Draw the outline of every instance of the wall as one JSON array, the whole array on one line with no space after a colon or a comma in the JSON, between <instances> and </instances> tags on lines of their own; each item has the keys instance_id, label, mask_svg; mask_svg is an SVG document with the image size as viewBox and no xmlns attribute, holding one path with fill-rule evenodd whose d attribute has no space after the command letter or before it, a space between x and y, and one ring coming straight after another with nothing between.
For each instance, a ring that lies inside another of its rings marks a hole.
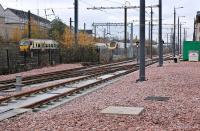
<instances>
[{"instance_id":1,"label":"wall","mask_svg":"<svg viewBox=\"0 0 200 131\"><path fill-rule=\"evenodd\" d=\"M196 41L200 41L200 23L196 23L196 30L195 28L196 32L195 30L196 34Z\"/></svg>"},{"instance_id":2,"label":"wall","mask_svg":"<svg viewBox=\"0 0 200 131\"><path fill-rule=\"evenodd\" d=\"M16 15L12 12L10 10L6 9L5 12L5 23L24 23L24 20L21 19Z\"/></svg>"}]
</instances>

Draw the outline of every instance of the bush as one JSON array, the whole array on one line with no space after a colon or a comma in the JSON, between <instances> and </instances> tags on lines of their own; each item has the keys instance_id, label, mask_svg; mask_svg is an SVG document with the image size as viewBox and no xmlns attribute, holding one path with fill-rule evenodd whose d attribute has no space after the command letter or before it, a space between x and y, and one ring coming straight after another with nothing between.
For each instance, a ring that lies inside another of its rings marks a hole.
<instances>
[{"instance_id":1,"label":"bush","mask_svg":"<svg viewBox=\"0 0 200 131\"><path fill-rule=\"evenodd\" d=\"M61 45L61 54L60 54L62 58L62 62L64 63L79 62L98 62L99 55L95 47L91 45L79 45L75 47L74 46L72 47L66 47L63 45Z\"/></svg>"}]
</instances>

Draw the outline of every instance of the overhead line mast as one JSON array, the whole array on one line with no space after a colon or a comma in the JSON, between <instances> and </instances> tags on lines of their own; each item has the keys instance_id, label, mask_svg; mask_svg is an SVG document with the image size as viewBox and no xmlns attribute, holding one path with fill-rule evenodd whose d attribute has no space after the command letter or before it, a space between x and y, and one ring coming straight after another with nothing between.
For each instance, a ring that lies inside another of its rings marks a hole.
<instances>
[{"instance_id":1,"label":"overhead line mast","mask_svg":"<svg viewBox=\"0 0 200 131\"><path fill-rule=\"evenodd\" d=\"M140 6L127 6L113 7L95 7L95 6L91 8L86 8L89 10L98 10L113 9L124 9L124 39L125 49L127 49L127 9L133 9L140 8ZM145 6L145 8L156 8L160 6L158 5L155 5L151 6Z\"/></svg>"}]
</instances>

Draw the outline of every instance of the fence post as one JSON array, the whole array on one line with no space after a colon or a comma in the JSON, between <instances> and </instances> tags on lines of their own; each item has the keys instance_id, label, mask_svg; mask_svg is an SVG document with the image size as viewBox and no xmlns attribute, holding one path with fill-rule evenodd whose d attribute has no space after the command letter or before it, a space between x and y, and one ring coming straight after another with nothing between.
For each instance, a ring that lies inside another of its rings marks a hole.
<instances>
[{"instance_id":1,"label":"fence post","mask_svg":"<svg viewBox=\"0 0 200 131\"><path fill-rule=\"evenodd\" d=\"M61 49L59 49L59 63L62 64L62 60Z\"/></svg>"},{"instance_id":2,"label":"fence post","mask_svg":"<svg viewBox=\"0 0 200 131\"><path fill-rule=\"evenodd\" d=\"M26 68L27 62L27 54L24 50L24 62Z\"/></svg>"},{"instance_id":3,"label":"fence post","mask_svg":"<svg viewBox=\"0 0 200 131\"><path fill-rule=\"evenodd\" d=\"M49 54L49 65L51 65L51 50L50 49L48 50Z\"/></svg>"},{"instance_id":4,"label":"fence post","mask_svg":"<svg viewBox=\"0 0 200 131\"><path fill-rule=\"evenodd\" d=\"M37 56L38 68L40 65L40 53L38 48L37 52Z\"/></svg>"},{"instance_id":5,"label":"fence post","mask_svg":"<svg viewBox=\"0 0 200 131\"><path fill-rule=\"evenodd\" d=\"M9 63L10 59L9 56L9 52L7 48L6 50L7 62L8 71L10 74L10 61Z\"/></svg>"},{"instance_id":6,"label":"fence post","mask_svg":"<svg viewBox=\"0 0 200 131\"><path fill-rule=\"evenodd\" d=\"M53 49L51 55L51 65L54 65L55 63L55 58L54 57L55 53L55 49Z\"/></svg>"}]
</instances>

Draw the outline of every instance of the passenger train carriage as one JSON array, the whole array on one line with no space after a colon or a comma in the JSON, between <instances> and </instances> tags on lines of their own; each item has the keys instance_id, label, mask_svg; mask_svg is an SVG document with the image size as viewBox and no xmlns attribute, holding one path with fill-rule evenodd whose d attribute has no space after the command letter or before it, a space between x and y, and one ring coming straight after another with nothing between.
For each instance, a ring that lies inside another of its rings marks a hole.
<instances>
[{"instance_id":1,"label":"passenger train carriage","mask_svg":"<svg viewBox=\"0 0 200 131\"><path fill-rule=\"evenodd\" d=\"M32 50L39 50L37 49L42 50L47 50L54 49L58 49L58 47L59 43L53 40L45 39L24 39L19 42L20 51L23 52L28 52Z\"/></svg>"}]
</instances>

